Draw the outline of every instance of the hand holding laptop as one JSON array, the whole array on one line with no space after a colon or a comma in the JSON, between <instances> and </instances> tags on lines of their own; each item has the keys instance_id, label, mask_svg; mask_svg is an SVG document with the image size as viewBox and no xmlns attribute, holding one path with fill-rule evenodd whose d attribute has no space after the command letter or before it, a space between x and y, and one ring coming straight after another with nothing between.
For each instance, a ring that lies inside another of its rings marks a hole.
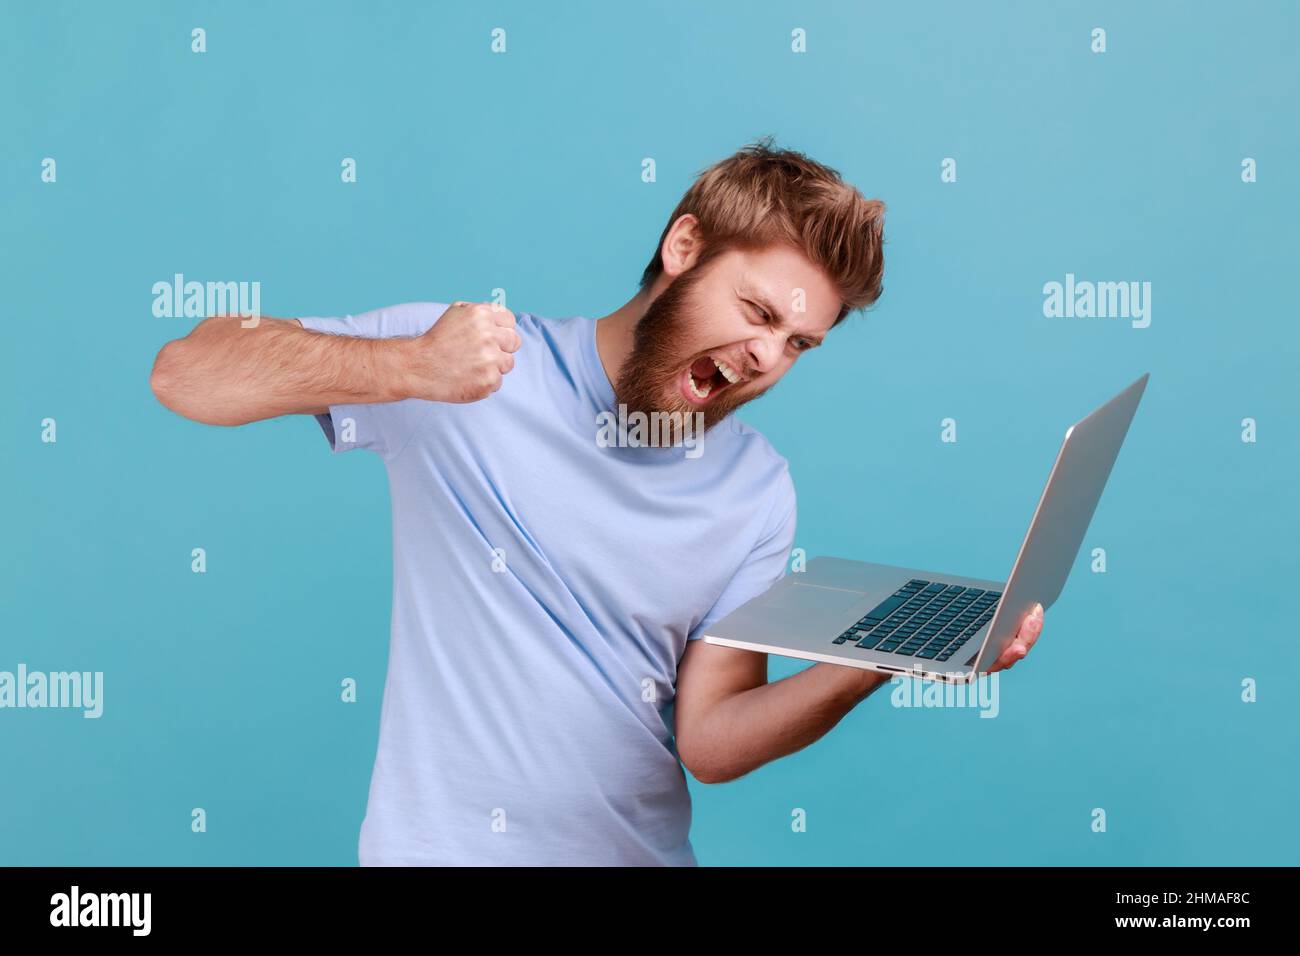
<instances>
[{"instance_id":1,"label":"hand holding laptop","mask_svg":"<svg viewBox=\"0 0 1300 956\"><path fill-rule=\"evenodd\" d=\"M812 558L800 572L786 575L768 591L716 622L703 637L708 643L954 683L971 683L981 674L1006 669L1026 655L1041 633L1044 609L1052 605L1062 591L1149 378L1146 374L1067 430L1009 576L1001 581L827 557Z\"/></svg>"},{"instance_id":2,"label":"hand holding laptop","mask_svg":"<svg viewBox=\"0 0 1300 956\"><path fill-rule=\"evenodd\" d=\"M1041 604L1035 604L1033 609L1022 622L1016 637L1003 651L987 672L991 673L1009 668L1026 656L1041 634L1044 621L1044 610Z\"/></svg>"}]
</instances>

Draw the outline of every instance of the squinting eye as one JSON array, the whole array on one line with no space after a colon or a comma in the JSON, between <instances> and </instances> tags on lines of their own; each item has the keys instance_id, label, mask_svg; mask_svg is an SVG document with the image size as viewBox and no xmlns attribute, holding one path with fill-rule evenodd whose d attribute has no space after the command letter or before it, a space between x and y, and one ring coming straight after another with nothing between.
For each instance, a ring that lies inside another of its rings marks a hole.
<instances>
[{"instance_id":1,"label":"squinting eye","mask_svg":"<svg viewBox=\"0 0 1300 956\"><path fill-rule=\"evenodd\" d=\"M810 340L801 338L793 340L797 350L801 352L807 350L813 346Z\"/></svg>"}]
</instances>

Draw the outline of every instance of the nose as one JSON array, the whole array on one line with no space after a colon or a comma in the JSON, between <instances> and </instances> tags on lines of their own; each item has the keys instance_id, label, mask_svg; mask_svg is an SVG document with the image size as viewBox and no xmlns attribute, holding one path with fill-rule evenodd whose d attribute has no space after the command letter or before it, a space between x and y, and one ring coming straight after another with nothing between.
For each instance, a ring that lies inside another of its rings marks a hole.
<instances>
[{"instance_id":1,"label":"nose","mask_svg":"<svg viewBox=\"0 0 1300 956\"><path fill-rule=\"evenodd\" d=\"M782 343L775 333L751 338L746 344L745 350L751 367L759 374L765 374L775 367L781 355Z\"/></svg>"}]
</instances>

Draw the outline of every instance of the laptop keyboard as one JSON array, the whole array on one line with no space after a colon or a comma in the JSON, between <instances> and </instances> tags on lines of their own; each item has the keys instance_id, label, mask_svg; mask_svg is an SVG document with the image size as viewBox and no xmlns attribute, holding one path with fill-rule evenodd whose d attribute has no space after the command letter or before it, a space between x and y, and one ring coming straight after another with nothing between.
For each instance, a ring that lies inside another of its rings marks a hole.
<instances>
[{"instance_id":1,"label":"laptop keyboard","mask_svg":"<svg viewBox=\"0 0 1300 956\"><path fill-rule=\"evenodd\" d=\"M837 645L852 643L858 647L945 662L956 653L991 619L1002 592L912 579L832 642Z\"/></svg>"}]
</instances>

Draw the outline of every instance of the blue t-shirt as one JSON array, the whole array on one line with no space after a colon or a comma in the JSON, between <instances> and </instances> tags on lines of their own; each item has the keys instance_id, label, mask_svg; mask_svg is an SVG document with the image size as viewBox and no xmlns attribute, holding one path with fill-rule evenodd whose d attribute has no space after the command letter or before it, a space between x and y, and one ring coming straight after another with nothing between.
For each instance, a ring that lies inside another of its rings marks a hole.
<instances>
[{"instance_id":1,"label":"blue t-shirt","mask_svg":"<svg viewBox=\"0 0 1300 956\"><path fill-rule=\"evenodd\" d=\"M795 494L786 463L762 435L730 416L705 434L699 449L634 447L598 440L601 413L615 410L614 391L598 357L593 319L552 320L516 313L522 345L499 391L476 403L450 404L411 399L393 403L338 405L318 418L335 451L367 447L386 461L391 496L394 579L391 642L377 751L358 851L361 865L530 865L695 864L689 837L691 801L671 734L677 664L687 644L716 620L769 588L784 574L795 528ZM342 318L302 318L308 330L365 337L411 336L427 331L448 306L440 303L413 303Z\"/></svg>"}]
</instances>

